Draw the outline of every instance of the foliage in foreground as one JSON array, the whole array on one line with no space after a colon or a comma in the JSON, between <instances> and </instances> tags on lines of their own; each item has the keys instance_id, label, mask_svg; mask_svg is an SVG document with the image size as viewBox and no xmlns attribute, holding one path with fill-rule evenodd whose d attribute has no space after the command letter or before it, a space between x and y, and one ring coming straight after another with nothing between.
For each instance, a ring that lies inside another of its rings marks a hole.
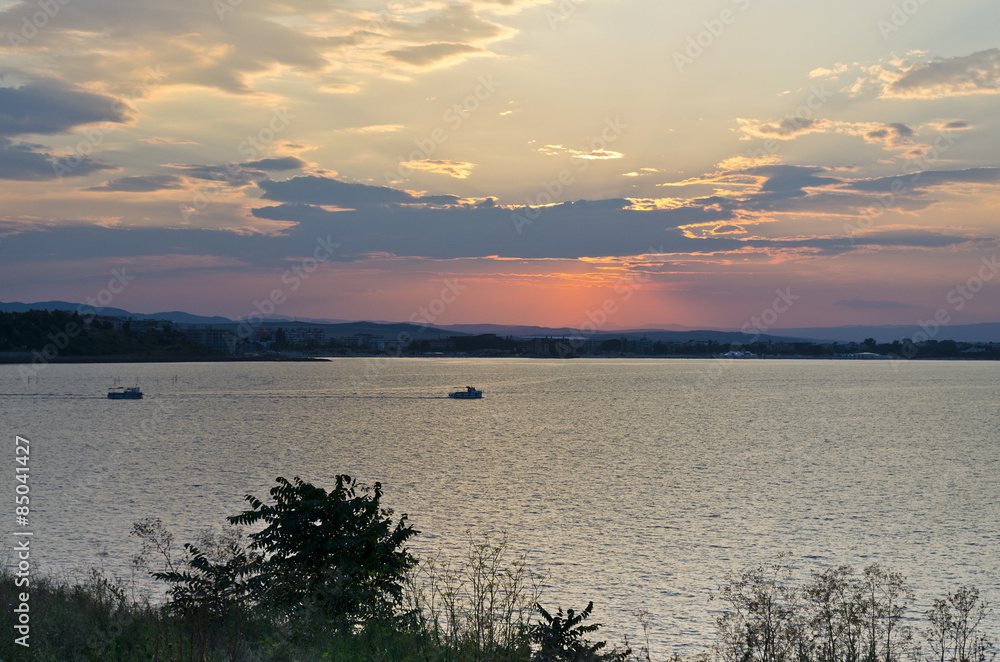
<instances>
[{"instance_id":1,"label":"foliage in foreground","mask_svg":"<svg viewBox=\"0 0 1000 662\"><path fill-rule=\"evenodd\" d=\"M561 660L572 660L582 662L624 662L631 654L631 648L621 651L599 652L607 646L605 641L593 643L584 637L600 628L599 624L582 625L583 621L590 617L594 606L592 600L582 612L575 613L573 609L568 609L565 615L560 607L554 617L540 605L536 603L536 607L543 620L531 627L532 641L537 644L537 649L532 659L537 662L557 662Z\"/></svg>"},{"instance_id":2,"label":"foliage in foreground","mask_svg":"<svg viewBox=\"0 0 1000 662\"><path fill-rule=\"evenodd\" d=\"M279 607L291 614L307 611L338 621L343 628L370 621L391 618L402 599L402 588L406 573L416 565L416 560L402 546L416 533L403 514L393 526L390 510L381 507L382 490L379 482L369 489L346 475L337 475L335 487L329 493L296 477L291 482L280 477L270 492L275 504L266 504L252 495L245 495L251 509L229 518L230 523L246 526L262 523L267 526L252 535L248 560L246 589L252 600Z\"/></svg>"},{"instance_id":3,"label":"foliage in foreground","mask_svg":"<svg viewBox=\"0 0 1000 662\"><path fill-rule=\"evenodd\" d=\"M315 660L482 662L651 662L647 613L640 616L647 643L637 654L629 648L607 650L606 642L588 640L600 624L585 624L594 611L592 601L581 611L546 610L538 601L540 577L528 570L524 554L511 558L506 540L469 538L467 554L458 564L433 558L418 564L402 545L415 533L404 516L393 524L391 511L381 507L381 485L370 489L342 475L329 492L299 480L278 479L269 505L248 495L249 510L229 518L231 524L264 526L246 537L240 528L205 533L176 559L171 535L156 518L135 523L134 533L143 546L133 561L146 569L156 557L161 566L151 574L169 585L167 604L155 606L134 594L134 587L96 572L83 584L72 585L31 577L32 648L17 647L11 637L0 638L0 658L70 662L192 661L215 662L307 662ZM716 597L725 605L717 619L718 635L709 654L698 655L697 662L975 662L993 662L995 646L981 630L991 611L977 589L963 586L932 605L923 628L915 627L913 596L901 575L873 564L858 572L849 566L827 568L803 584L794 582L790 567L780 559L730 575ZM11 633L18 593L14 573L0 569L0 604L4 605L2 627Z\"/></svg>"},{"instance_id":4,"label":"foliage in foreground","mask_svg":"<svg viewBox=\"0 0 1000 662\"><path fill-rule=\"evenodd\" d=\"M962 586L943 600L937 600L925 616L929 625L920 632L932 652L926 656L918 643L910 609L915 598L901 574L871 563L858 574L852 566L831 567L813 575L811 581L803 586L793 582L791 568L780 558L776 563L756 566L730 576L718 596L729 607L717 618L718 638L713 650L722 662L901 662L905 660L933 662L991 662L994 658L993 643L978 629L988 614L988 604L981 600L977 589Z\"/></svg>"}]
</instances>

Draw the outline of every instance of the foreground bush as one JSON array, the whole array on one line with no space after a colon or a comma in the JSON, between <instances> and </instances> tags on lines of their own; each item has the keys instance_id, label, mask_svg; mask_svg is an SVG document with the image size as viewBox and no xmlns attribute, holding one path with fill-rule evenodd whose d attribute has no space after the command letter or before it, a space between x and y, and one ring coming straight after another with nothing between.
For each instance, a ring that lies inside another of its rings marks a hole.
<instances>
[{"instance_id":1,"label":"foreground bush","mask_svg":"<svg viewBox=\"0 0 1000 662\"><path fill-rule=\"evenodd\" d=\"M279 476L277 486L269 490L275 504L266 504L249 494L245 498L252 508L228 519L233 524L248 526L264 523L263 530L250 535L252 555L246 556L246 593L254 600L287 610L291 616L306 611L324 616L346 628L366 621L392 619L401 603L404 577L417 561L402 547L416 532L406 521L406 514L393 526L392 511L381 507L382 489L378 482L371 488L360 485L348 475L337 475L335 488L329 492L296 478L290 482ZM230 576L235 581L240 581L243 570L237 564Z\"/></svg>"},{"instance_id":2,"label":"foreground bush","mask_svg":"<svg viewBox=\"0 0 1000 662\"><path fill-rule=\"evenodd\" d=\"M601 652L606 646L606 642L592 642L584 637L600 628L599 624L581 624L592 615L594 605L592 600L582 612L576 613L570 608L565 615L560 607L554 617L540 605L535 604L542 620L531 627L531 637L537 648L531 662L558 662L566 660L577 662L625 662L631 654L632 650Z\"/></svg>"}]
</instances>

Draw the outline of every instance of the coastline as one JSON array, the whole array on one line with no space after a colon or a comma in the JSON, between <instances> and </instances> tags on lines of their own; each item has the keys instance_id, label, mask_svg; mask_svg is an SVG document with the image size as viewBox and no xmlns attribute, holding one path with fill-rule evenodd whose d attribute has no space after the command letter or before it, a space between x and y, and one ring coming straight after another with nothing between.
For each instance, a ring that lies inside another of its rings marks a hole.
<instances>
[{"instance_id":1,"label":"coastline","mask_svg":"<svg viewBox=\"0 0 1000 662\"><path fill-rule=\"evenodd\" d=\"M833 356L782 355L748 358L735 358L722 355L598 355L588 356L488 355L473 354L436 356L404 355L381 353L327 356L310 355L296 356L207 356L141 357L124 355L108 356L60 356L45 360L44 364L107 364L130 363L223 363L246 362L328 362L334 359L385 359L408 358L432 360L465 359L516 359L549 360L597 359L602 360L662 360L667 359L720 361L728 363L734 362L815 360L834 361L853 361L878 363L908 361L992 362L998 359L979 357L913 357L889 356L867 359ZM0 356L0 365L33 365L34 356Z\"/></svg>"},{"instance_id":2,"label":"coastline","mask_svg":"<svg viewBox=\"0 0 1000 662\"><path fill-rule=\"evenodd\" d=\"M78 356L65 357L61 356L45 360L45 364L77 364L152 363L186 363L197 362L202 363L221 362L225 363L234 362L301 362L328 361L327 357L301 356L268 356L246 357L210 356L143 357L123 355L115 356ZM0 364L13 365L32 365L33 356L0 356Z\"/></svg>"}]
</instances>

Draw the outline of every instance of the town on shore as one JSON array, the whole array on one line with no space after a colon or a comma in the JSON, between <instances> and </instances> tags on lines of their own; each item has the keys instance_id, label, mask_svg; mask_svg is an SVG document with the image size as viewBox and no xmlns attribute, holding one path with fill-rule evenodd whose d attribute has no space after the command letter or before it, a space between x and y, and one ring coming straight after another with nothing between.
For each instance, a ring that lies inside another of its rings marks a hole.
<instances>
[{"instance_id":1,"label":"town on shore","mask_svg":"<svg viewBox=\"0 0 1000 662\"><path fill-rule=\"evenodd\" d=\"M187 324L166 320L134 319L80 312L34 310L23 312L0 312L0 363L37 363L111 361L297 360L312 358L375 356L440 357L610 358L633 357L752 359L773 358L815 358L868 360L955 359L1000 360L1000 342L966 342L933 338L906 337L883 343L870 337L844 342L786 338L772 335L717 331L586 332L561 329L559 334L527 335L488 333L459 333L423 325L371 323L319 324L286 320L208 324Z\"/></svg>"}]
</instances>

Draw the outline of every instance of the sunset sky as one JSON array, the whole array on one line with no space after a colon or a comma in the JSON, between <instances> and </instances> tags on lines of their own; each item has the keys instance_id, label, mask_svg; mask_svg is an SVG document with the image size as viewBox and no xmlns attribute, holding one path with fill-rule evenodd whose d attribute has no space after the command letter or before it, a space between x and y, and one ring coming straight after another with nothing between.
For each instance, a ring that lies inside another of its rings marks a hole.
<instances>
[{"instance_id":1,"label":"sunset sky","mask_svg":"<svg viewBox=\"0 0 1000 662\"><path fill-rule=\"evenodd\" d=\"M573 326L591 321L603 329L674 324L737 329L770 309L774 328L858 324L914 324L945 310L951 323L1000 322L1000 33L1000 4L992 0L845 0L823 3L782 0L472 0L456 2L414 0L0 0L0 301L94 301L142 313L175 310L239 318L265 307L287 317Z\"/></svg>"}]
</instances>

